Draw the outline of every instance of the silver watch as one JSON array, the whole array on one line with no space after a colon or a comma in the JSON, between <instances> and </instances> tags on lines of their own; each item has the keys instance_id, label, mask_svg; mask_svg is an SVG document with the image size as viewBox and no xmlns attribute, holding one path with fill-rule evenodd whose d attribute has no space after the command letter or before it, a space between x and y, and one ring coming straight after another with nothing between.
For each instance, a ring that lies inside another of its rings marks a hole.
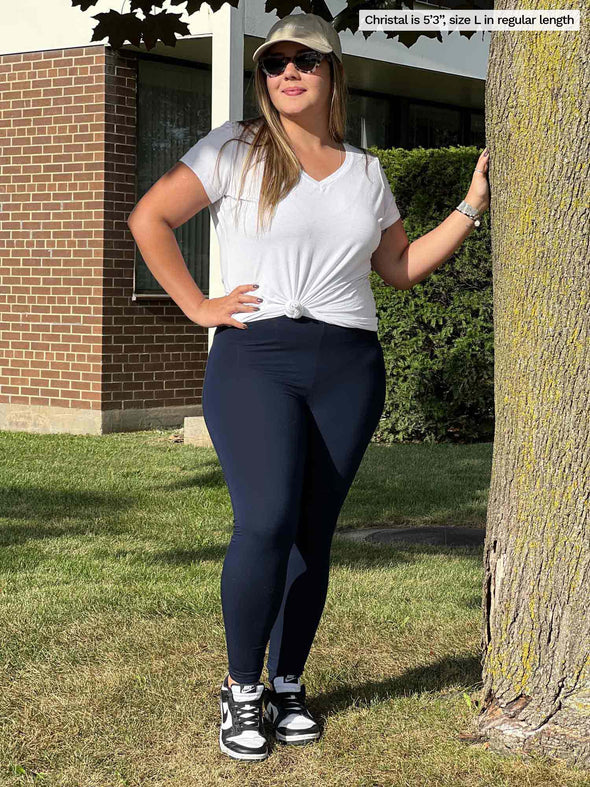
<instances>
[{"instance_id":1,"label":"silver watch","mask_svg":"<svg viewBox=\"0 0 590 787\"><path fill-rule=\"evenodd\" d=\"M456 209L473 220L475 227L481 226L480 215L477 210L470 205L463 199Z\"/></svg>"}]
</instances>

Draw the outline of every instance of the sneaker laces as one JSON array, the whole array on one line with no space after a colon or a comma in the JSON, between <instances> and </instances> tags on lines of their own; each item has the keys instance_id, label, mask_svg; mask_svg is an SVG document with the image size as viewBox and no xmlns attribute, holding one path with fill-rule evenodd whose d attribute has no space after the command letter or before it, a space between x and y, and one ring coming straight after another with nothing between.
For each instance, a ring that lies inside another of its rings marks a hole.
<instances>
[{"instance_id":1,"label":"sneaker laces","mask_svg":"<svg viewBox=\"0 0 590 787\"><path fill-rule=\"evenodd\" d=\"M275 695L276 700L286 712L290 712L303 714L308 716L309 712L304 703L302 691L297 691L295 692L276 692Z\"/></svg>"},{"instance_id":2,"label":"sneaker laces","mask_svg":"<svg viewBox=\"0 0 590 787\"><path fill-rule=\"evenodd\" d=\"M236 701L234 706L237 725L241 731L258 730L258 717L260 709L259 703L251 702L238 702Z\"/></svg>"}]
</instances>

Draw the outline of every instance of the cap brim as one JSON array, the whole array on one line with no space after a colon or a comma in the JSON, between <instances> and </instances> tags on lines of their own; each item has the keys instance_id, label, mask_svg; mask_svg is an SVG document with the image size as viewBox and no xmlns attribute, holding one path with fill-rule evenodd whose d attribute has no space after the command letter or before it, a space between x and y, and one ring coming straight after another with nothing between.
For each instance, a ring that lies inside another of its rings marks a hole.
<instances>
[{"instance_id":1,"label":"cap brim","mask_svg":"<svg viewBox=\"0 0 590 787\"><path fill-rule=\"evenodd\" d=\"M257 62L260 57L264 52L275 44L281 42L291 42L300 43L310 47L311 48L326 54L333 51L331 47L327 47L323 45L311 46L308 41L290 37L275 39L269 42L264 43L256 49L252 56L253 62Z\"/></svg>"}]
</instances>

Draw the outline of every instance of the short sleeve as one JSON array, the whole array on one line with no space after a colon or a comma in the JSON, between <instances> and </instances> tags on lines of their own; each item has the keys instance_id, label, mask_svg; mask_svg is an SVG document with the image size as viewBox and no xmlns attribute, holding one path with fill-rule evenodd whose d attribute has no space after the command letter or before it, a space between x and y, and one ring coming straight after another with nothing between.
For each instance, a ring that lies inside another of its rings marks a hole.
<instances>
[{"instance_id":1,"label":"short sleeve","mask_svg":"<svg viewBox=\"0 0 590 787\"><path fill-rule=\"evenodd\" d=\"M381 163L377 158L378 165L378 169L381 182L381 194L379 199L378 212L378 220L383 231L400 218L400 212L398 208L390 185Z\"/></svg>"},{"instance_id":2,"label":"short sleeve","mask_svg":"<svg viewBox=\"0 0 590 787\"><path fill-rule=\"evenodd\" d=\"M218 163L218 154L225 141L234 138L234 121L227 121L221 125L213 129L195 143L179 160L187 166L198 176L212 204L225 195L231 174L231 165L230 160L232 144L226 145Z\"/></svg>"}]
</instances>

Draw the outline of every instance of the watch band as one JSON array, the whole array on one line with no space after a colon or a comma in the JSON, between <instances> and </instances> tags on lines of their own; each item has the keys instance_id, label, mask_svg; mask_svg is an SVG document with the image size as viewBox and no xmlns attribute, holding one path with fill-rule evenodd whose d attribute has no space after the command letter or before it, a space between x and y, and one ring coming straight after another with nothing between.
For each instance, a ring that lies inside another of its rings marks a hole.
<instances>
[{"instance_id":1,"label":"watch band","mask_svg":"<svg viewBox=\"0 0 590 787\"><path fill-rule=\"evenodd\" d=\"M460 204L455 209L459 211L473 220L475 227L481 226L480 215L477 210L470 205L463 199Z\"/></svg>"}]
</instances>

